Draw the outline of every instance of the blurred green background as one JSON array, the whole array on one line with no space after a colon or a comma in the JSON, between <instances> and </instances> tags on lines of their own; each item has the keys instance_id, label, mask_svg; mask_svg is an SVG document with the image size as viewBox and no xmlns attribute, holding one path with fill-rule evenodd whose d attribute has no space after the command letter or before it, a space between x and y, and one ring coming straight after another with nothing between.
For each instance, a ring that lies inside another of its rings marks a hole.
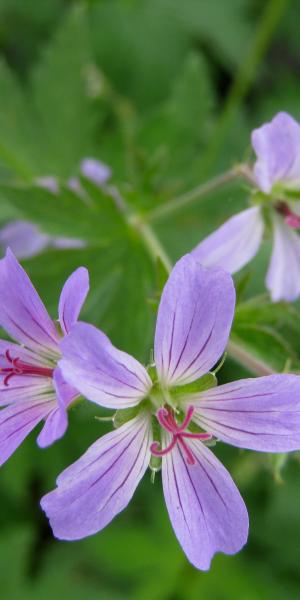
<instances>
[{"instance_id":1,"label":"blurred green background","mask_svg":"<svg viewBox=\"0 0 300 600\"><path fill-rule=\"evenodd\" d=\"M112 184L118 187L133 213L143 214L238 162L251 158L250 131L280 110L287 110L300 120L300 6L298 0L93 0L84 2L61 0L0 0L0 224L18 218L33 221L47 234L82 238L87 244L84 249L45 252L23 263L55 319L59 292L65 278L77 265L85 264L91 273L91 292L81 317L101 327L119 347L147 362L150 357L155 316L155 302L160 289L157 268L137 231L126 224L103 192L82 178L81 183L90 201L86 206L62 185L79 173L80 160L91 155L112 167ZM64 439L48 450L38 451L33 433L0 471L0 591L2 600L48 599L125 600L293 600L300 597L299 547L300 531L300 471L296 454L279 473L283 460L217 445L216 451L237 481L250 512L250 536L248 546L236 557L216 556L209 573L200 573L190 566L175 539L164 507L159 475L153 486L147 474L129 507L107 529L92 538L74 543L56 542L39 508L39 498L54 486L55 477L108 428L94 419L101 409L83 402L70 413L70 427ZM236 279L240 301L233 335L247 350L280 371L288 360L298 368L300 347L299 307L271 306L263 294L263 276L270 246L267 241L259 257ZM248 193L245 185L237 182L152 225L174 261L237 210L245 207ZM55 196L33 186L35 178L50 175L59 178L61 193ZM220 377L221 382L246 375L245 369L228 359Z\"/></svg>"}]
</instances>

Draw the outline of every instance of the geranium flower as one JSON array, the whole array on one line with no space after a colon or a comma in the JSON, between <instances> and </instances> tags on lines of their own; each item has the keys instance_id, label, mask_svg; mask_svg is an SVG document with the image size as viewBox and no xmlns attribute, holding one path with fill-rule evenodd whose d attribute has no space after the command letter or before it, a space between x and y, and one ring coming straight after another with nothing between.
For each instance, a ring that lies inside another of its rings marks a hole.
<instances>
[{"instance_id":1,"label":"geranium flower","mask_svg":"<svg viewBox=\"0 0 300 600\"><path fill-rule=\"evenodd\" d=\"M62 343L63 357L59 364L65 379L90 400L107 408L118 409L115 420L124 424L96 441L85 454L58 477L57 488L42 499L42 507L49 518L55 537L72 541L96 533L104 527L127 505L149 464L154 468L153 461L162 461L162 479L165 499L171 522L178 540L191 563L200 569L207 570L214 552L237 553L247 541L248 517L246 507L230 475L206 445L217 439L238 447L270 452L279 452L300 449L300 377L287 374L244 380L208 389L217 382L213 374L207 374L219 360L226 346L234 313L235 294L231 276L219 268L205 269L190 255L186 255L175 266L164 289L158 312L154 348L155 365L147 369L131 356L115 348L104 334L91 325L78 322Z\"/></svg>"},{"instance_id":2,"label":"geranium flower","mask_svg":"<svg viewBox=\"0 0 300 600\"><path fill-rule=\"evenodd\" d=\"M9 249L0 263L0 324L17 343L0 339L0 406L5 408L0 409L0 465L5 462L37 424L44 420L45 424L37 439L40 447L47 446L62 436L67 428L67 409L70 404L79 394L73 387L66 383L57 364L61 357L60 344L63 335L67 335L76 321L88 291L88 271L83 267L78 268L67 280L62 290L59 302L59 327L54 323L48 314L45 307L25 272Z\"/></svg>"},{"instance_id":3,"label":"geranium flower","mask_svg":"<svg viewBox=\"0 0 300 600\"><path fill-rule=\"evenodd\" d=\"M300 125L287 113L281 112L276 115L272 121L253 131L252 136L252 144L257 157L253 170L253 182L258 188L252 197L256 205L241 212L231 218L199 244L193 251L194 256L205 266L220 265L231 273L235 273L249 262L257 252L261 244L265 227L264 214L268 214L273 230L273 250L266 280L266 285L273 301L285 300L292 301L300 297L300 237L295 230L300 228Z\"/></svg>"}]
</instances>

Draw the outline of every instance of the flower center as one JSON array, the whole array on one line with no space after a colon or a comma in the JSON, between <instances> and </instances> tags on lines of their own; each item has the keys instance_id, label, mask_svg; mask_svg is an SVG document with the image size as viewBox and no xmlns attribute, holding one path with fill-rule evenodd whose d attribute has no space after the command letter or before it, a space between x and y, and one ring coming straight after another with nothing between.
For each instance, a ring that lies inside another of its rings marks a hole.
<instances>
[{"instance_id":1,"label":"flower center","mask_svg":"<svg viewBox=\"0 0 300 600\"><path fill-rule=\"evenodd\" d=\"M296 229L300 229L300 216L296 215L293 211L291 211L287 204L285 202L281 202L276 205L276 208L277 212L284 216L285 223L290 227Z\"/></svg>"},{"instance_id":2,"label":"flower center","mask_svg":"<svg viewBox=\"0 0 300 600\"><path fill-rule=\"evenodd\" d=\"M160 408L157 412L156 416L161 426L173 436L170 443L165 449L159 449L159 442L155 441L152 443L150 448L151 452L154 456L163 456L170 452L174 448L176 444L179 444L185 456L186 460L189 465L195 465L196 460L191 450L185 440L186 438L197 439L204 441L212 438L211 434L203 433L194 433L186 430L190 423L194 412L194 407L190 406L187 410L185 417L181 424L178 424L175 419L173 411L169 408Z\"/></svg>"},{"instance_id":3,"label":"flower center","mask_svg":"<svg viewBox=\"0 0 300 600\"><path fill-rule=\"evenodd\" d=\"M9 350L6 350L5 357L8 362L10 366L2 368L0 368L0 373L5 375L3 381L4 385L7 386L9 385L9 381L13 376L20 375L26 375L48 377L52 377L54 369L38 366L31 365L22 361L18 358L20 357L12 358Z\"/></svg>"}]
</instances>

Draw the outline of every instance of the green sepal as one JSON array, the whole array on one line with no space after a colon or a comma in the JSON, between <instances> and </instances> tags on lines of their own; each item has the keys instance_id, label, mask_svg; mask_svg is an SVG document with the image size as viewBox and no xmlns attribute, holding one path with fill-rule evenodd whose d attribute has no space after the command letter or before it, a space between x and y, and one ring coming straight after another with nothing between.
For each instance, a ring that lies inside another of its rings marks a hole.
<instances>
[{"instance_id":1,"label":"green sepal","mask_svg":"<svg viewBox=\"0 0 300 600\"><path fill-rule=\"evenodd\" d=\"M157 373L156 369L154 365L149 365L147 368L148 373L153 383L153 384L157 382Z\"/></svg>"},{"instance_id":2,"label":"green sepal","mask_svg":"<svg viewBox=\"0 0 300 600\"><path fill-rule=\"evenodd\" d=\"M173 398L176 399L176 397L195 393L204 391L216 386L217 384L217 379L214 373L209 372L197 380L189 384L184 385L171 388L170 392Z\"/></svg>"},{"instance_id":3,"label":"green sepal","mask_svg":"<svg viewBox=\"0 0 300 600\"><path fill-rule=\"evenodd\" d=\"M119 428L120 427L124 424L133 419L139 413L140 409L140 405L136 406L125 409L121 409L117 410L113 418L113 424L115 428Z\"/></svg>"},{"instance_id":4,"label":"green sepal","mask_svg":"<svg viewBox=\"0 0 300 600\"><path fill-rule=\"evenodd\" d=\"M277 453L275 454L271 453L273 454L268 454L268 464L273 476L276 483L281 484L283 483L282 473L284 468L286 465L288 458L288 453Z\"/></svg>"},{"instance_id":5,"label":"green sepal","mask_svg":"<svg viewBox=\"0 0 300 600\"><path fill-rule=\"evenodd\" d=\"M272 200L271 196L260 191L255 190L251 195L251 204L260 205L262 205L269 204Z\"/></svg>"},{"instance_id":6,"label":"green sepal","mask_svg":"<svg viewBox=\"0 0 300 600\"><path fill-rule=\"evenodd\" d=\"M150 464L149 464L151 471L158 472L161 470L162 461L161 457L153 455L151 455Z\"/></svg>"},{"instance_id":7,"label":"green sepal","mask_svg":"<svg viewBox=\"0 0 300 600\"><path fill-rule=\"evenodd\" d=\"M285 189L284 192L284 196L287 200L300 201L300 190L291 190Z\"/></svg>"}]
</instances>

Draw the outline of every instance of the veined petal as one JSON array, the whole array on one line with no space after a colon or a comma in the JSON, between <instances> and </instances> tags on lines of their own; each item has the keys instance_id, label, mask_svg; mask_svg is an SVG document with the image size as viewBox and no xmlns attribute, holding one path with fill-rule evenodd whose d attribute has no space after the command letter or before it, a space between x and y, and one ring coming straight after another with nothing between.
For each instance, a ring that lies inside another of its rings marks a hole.
<instances>
[{"instance_id":1,"label":"veined petal","mask_svg":"<svg viewBox=\"0 0 300 600\"><path fill-rule=\"evenodd\" d=\"M92 445L83 456L61 474L57 481L57 489L43 497L41 504L48 517L55 536L60 539L75 540L94 534L102 529L122 510L126 507L132 497L137 486L146 471L150 458L150 446L152 439L150 415L141 412L139 415L118 429L105 435Z\"/></svg>"},{"instance_id":2,"label":"veined petal","mask_svg":"<svg viewBox=\"0 0 300 600\"><path fill-rule=\"evenodd\" d=\"M8 223L0 230L0 244L5 250L9 247L18 258L22 259L32 257L39 253L48 246L50 237L40 232L34 224L26 221L15 220Z\"/></svg>"},{"instance_id":3,"label":"veined petal","mask_svg":"<svg viewBox=\"0 0 300 600\"><path fill-rule=\"evenodd\" d=\"M59 338L58 333L41 300L27 275L10 250L7 250L5 258L0 261L0 324L12 337L32 350L41 353L57 352Z\"/></svg>"},{"instance_id":4,"label":"veined petal","mask_svg":"<svg viewBox=\"0 0 300 600\"><path fill-rule=\"evenodd\" d=\"M185 255L175 266L163 290L157 318L154 353L156 366L159 378L163 384L170 385L185 384L193 381L209 371L216 363L224 351L228 338L233 317L235 301L235 292L231 276L220 268L208 269L201 266L192 255Z\"/></svg>"},{"instance_id":5,"label":"veined petal","mask_svg":"<svg viewBox=\"0 0 300 600\"><path fill-rule=\"evenodd\" d=\"M90 400L105 407L112 408L126 408L138 404L147 394L151 388L152 383L146 369L130 355L115 348L105 334L92 325L78 322L72 329L69 335L62 340L61 345L63 357L59 364L61 370L66 381Z\"/></svg>"},{"instance_id":6,"label":"veined petal","mask_svg":"<svg viewBox=\"0 0 300 600\"><path fill-rule=\"evenodd\" d=\"M270 193L274 183L282 181L299 188L300 182L300 125L288 113L280 112L274 117L272 121L263 125L259 128L253 131L251 139L254 150L257 156L257 160L254 167L254 175L257 183L261 190L266 193Z\"/></svg>"},{"instance_id":7,"label":"veined petal","mask_svg":"<svg viewBox=\"0 0 300 600\"><path fill-rule=\"evenodd\" d=\"M233 216L214 232L206 238L192 251L192 255L203 265L208 267L213 266L218 266L233 274L245 266L256 254L261 244L264 228L264 224L260 208L255 206L247 209Z\"/></svg>"},{"instance_id":8,"label":"veined petal","mask_svg":"<svg viewBox=\"0 0 300 600\"><path fill-rule=\"evenodd\" d=\"M68 334L72 326L76 323L83 304L89 290L89 275L87 269L83 267L80 267L74 271L64 284L59 301L59 319L62 330L65 334Z\"/></svg>"},{"instance_id":9,"label":"veined petal","mask_svg":"<svg viewBox=\"0 0 300 600\"><path fill-rule=\"evenodd\" d=\"M54 370L53 379L53 383L56 394L56 403L52 410L47 417L45 424L37 439L37 442L40 447L47 447L63 436L68 426L68 421L67 408L74 400L79 393L65 382L59 369L58 368Z\"/></svg>"},{"instance_id":10,"label":"veined petal","mask_svg":"<svg viewBox=\"0 0 300 600\"><path fill-rule=\"evenodd\" d=\"M266 279L266 285L274 302L281 300L292 301L296 299L300 296L300 237L298 233L286 225L280 216L274 214L273 218L274 230L274 242L272 255Z\"/></svg>"},{"instance_id":11,"label":"veined petal","mask_svg":"<svg viewBox=\"0 0 300 600\"><path fill-rule=\"evenodd\" d=\"M208 448L197 440L189 439L187 443L196 461L195 465L189 466L186 462L180 446L176 445L172 451L163 457L162 468L162 476L164 495L170 519L177 538L190 562L197 568L203 570L208 570L213 556L216 552L223 552L227 554L233 554L239 551L247 541L248 529L248 517L246 507L240 494L229 474ZM165 445L169 443L170 435L165 433Z\"/></svg>"},{"instance_id":12,"label":"veined petal","mask_svg":"<svg viewBox=\"0 0 300 600\"><path fill-rule=\"evenodd\" d=\"M13 453L23 441L28 434L33 430L35 426L49 414L55 405L55 399L54 395L49 394L47 395L42 395L34 400L21 401L5 408L0 411L0 465L2 465Z\"/></svg>"},{"instance_id":13,"label":"veined petal","mask_svg":"<svg viewBox=\"0 0 300 600\"><path fill-rule=\"evenodd\" d=\"M219 386L198 394L191 395L185 399L187 404L191 404L196 408L192 419L207 431L226 443L239 447L258 451L275 452L284 452L296 450L300 450L300 377L295 375L281 374L251 379L245 379Z\"/></svg>"}]
</instances>

